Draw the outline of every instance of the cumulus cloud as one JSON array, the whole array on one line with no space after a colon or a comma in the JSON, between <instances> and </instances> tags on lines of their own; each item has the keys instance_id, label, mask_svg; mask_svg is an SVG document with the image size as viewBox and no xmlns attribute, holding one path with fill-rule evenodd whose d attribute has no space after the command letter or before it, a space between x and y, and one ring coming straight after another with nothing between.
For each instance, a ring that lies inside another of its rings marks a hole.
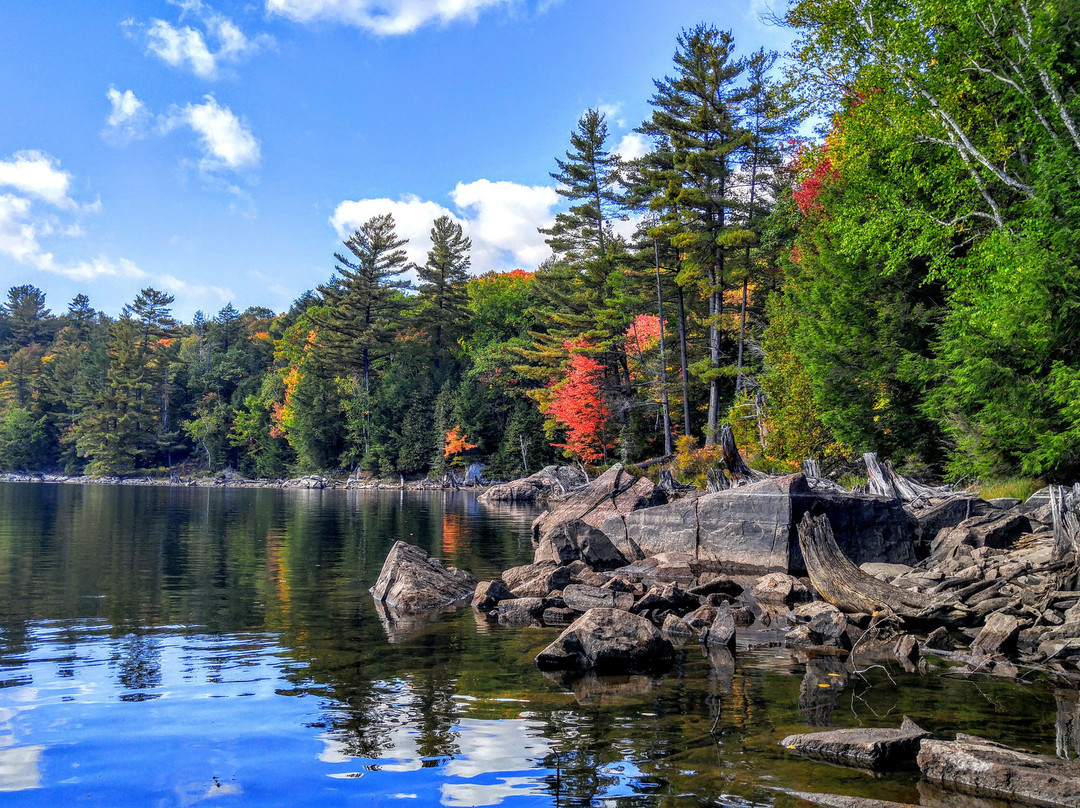
<instances>
[{"instance_id":1,"label":"cumulus cloud","mask_svg":"<svg viewBox=\"0 0 1080 808\"><path fill-rule=\"evenodd\" d=\"M274 39L265 33L250 38L229 18L213 10L210 6L198 1L182 0L171 3L181 9L180 20L193 17L197 28L190 25L175 25L168 21L156 18L145 24L128 21L125 26L146 42L147 53L157 57L172 67L188 71L205 80L215 80L222 76L222 65L238 63L260 51L274 45Z\"/></svg>"},{"instance_id":2,"label":"cumulus cloud","mask_svg":"<svg viewBox=\"0 0 1080 808\"><path fill-rule=\"evenodd\" d=\"M624 135L614 149L614 152L620 156L624 161L628 161L642 157L650 151L650 144L648 139L644 135L635 132L631 132Z\"/></svg>"},{"instance_id":3,"label":"cumulus cloud","mask_svg":"<svg viewBox=\"0 0 1080 808\"><path fill-rule=\"evenodd\" d=\"M0 188L7 187L17 192L46 202L59 208L70 209L76 207L76 203L69 197L70 175L61 169L59 161L47 154L34 150L16 152L12 159L5 161L0 160Z\"/></svg>"},{"instance_id":4,"label":"cumulus cloud","mask_svg":"<svg viewBox=\"0 0 1080 808\"><path fill-rule=\"evenodd\" d=\"M211 295L217 297L223 304L231 301L236 297L230 288L207 284L195 284L189 283L170 274L163 274L155 277L155 285L165 291L192 299L203 298Z\"/></svg>"},{"instance_id":5,"label":"cumulus cloud","mask_svg":"<svg viewBox=\"0 0 1080 808\"><path fill-rule=\"evenodd\" d=\"M111 85L107 93L111 108L103 133L106 139L121 143L125 143L145 137L152 117L149 111L130 89L121 92Z\"/></svg>"},{"instance_id":6,"label":"cumulus cloud","mask_svg":"<svg viewBox=\"0 0 1080 808\"><path fill-rule=\"evenodd\" d=\"M475 21L481 12L493 7L510 5L513 0L266 0L266 11L303 23L324 20L352 25L380 35L400 35L410 33L427 24L434 23L445 25L458 20Z\"/></svg>"},{"instance_id":7,"label":"cumulus cloud","mask_svg":"<svg viewBox=\"0 0 1080 808\"><path fill-rule=\"evenodd\" d=\"M212 174L223 169L234 171L257 167L261 157L259 141L241 119L227 107L219 105L213 95L205 95L202 104L188 104L182 108L174 108L160 119L160 128L164 134L183 126L190 127L198 136L203 155L198 167L204 174Z\"/></svg>"},{"instance_id":8,"label":"cumulus cloud","mask_svg":"<svg viewBox=\"0 0 1080 808\"><path fill-rule=\"evenodd\" d=\"M474 272L521 267L534 267L547 258L550 251L536 228L550 225L554 217L552 210L560 198L553 187L527 186L510 182L483 179L468 183L459 183L450 194L455 209L411 194L398 200L375 198L340 202L329 221L342 239L375 215L393 214L399 236L410 239L406 251L411 262L423 264L431 246L429 235L433 220L445 214L458 222L472 242L472 266Z\"/></svg>"},{"instance_id":9,"label":"cumulus cloud","mask_svg":"<svg viewBox=\"0 0 1080 808\"><path fill-rule=\"evenodd\" d=\"M41 151L20 151L9 160L0 160L0 260L6 259L20 265L82 281L103 277L141 278L146 274L128 259L112 260L102 255L89 260L60 261L42 246L40 239L55 235L76 239L85 233L78 218L85 214L100 211L100 202L80 206L70 195L71 175L60 168L60 161Z\"/></svg>"}]
</instances>

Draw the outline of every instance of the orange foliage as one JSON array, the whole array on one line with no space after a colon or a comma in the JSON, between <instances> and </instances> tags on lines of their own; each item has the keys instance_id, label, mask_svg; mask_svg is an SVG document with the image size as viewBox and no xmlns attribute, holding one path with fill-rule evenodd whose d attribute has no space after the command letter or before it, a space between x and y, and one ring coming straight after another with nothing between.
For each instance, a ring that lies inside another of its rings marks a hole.
<instances>
[{"instance_id":1,"label":"orange foliage","mask_svg":"<svg viewBox=\"0 0 1080 808\"><path fill-rule=\"evenodd\" d=\"M467 442L467 435L462 432L460 426L455 425L452 429L447 432L445 437L444 454L445 459L462 452L477 448L477 444L472 444Z\"/></svg>"}]
</instances>

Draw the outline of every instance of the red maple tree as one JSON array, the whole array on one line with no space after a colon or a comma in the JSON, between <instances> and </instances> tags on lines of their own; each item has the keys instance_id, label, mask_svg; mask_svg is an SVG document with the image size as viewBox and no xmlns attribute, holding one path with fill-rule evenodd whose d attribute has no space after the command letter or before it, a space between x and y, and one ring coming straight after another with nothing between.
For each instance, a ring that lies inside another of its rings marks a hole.
<instances>
[{"instance_id":1,"label":"red maple tree","mask_svg":"<svg viewBox=\"0 0 1080 808\"><path fill-rule=\"evenodd\" d=\"M609 444L605 442L604 431L611 414L602 394L603 365L585 353L591 346L584 340L567 340L563 346L570 354L564 379L552 387L552 397L545 413L566 429L566 442L551 444L565 449L583 462L590 463L604 459Z\"/></svg>"}]
</instances>

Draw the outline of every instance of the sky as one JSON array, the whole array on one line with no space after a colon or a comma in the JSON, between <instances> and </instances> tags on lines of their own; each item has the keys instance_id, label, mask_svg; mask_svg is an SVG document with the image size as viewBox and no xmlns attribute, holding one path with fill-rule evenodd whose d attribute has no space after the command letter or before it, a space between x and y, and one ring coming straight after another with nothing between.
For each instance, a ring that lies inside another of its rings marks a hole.
<instances>
[{"instance_id":1,"label":"sky","mask_svg":"<svg viewBox=\"0 0 1080 808\"><path fill-rule=\"evenodd\" d=\"M770 0L255 0L244 2L187 0L13 0L0 7L0 210L0 295L16 284L42 288L51 311L62 314L75 294L85 293L94 307L114 317L148 285L175 295L174 314L187 321L197 309L211 315L230 302L239 310L258 305L282 312L302 293L330 280L344 238L377 213L392 213L413 261L424 263L432 220L442 214L457 219L473 242L472 273L535 267L550 254L538 230L566 206L551 177L581 114L591 107L606 112L612 148L631 158L648 147L634 129L650 116L653 81L670 74L679 31L703 22L732 31L741 55L763 47L784 51L791 33L762 20Z\"/></svg>"}]
</instances>

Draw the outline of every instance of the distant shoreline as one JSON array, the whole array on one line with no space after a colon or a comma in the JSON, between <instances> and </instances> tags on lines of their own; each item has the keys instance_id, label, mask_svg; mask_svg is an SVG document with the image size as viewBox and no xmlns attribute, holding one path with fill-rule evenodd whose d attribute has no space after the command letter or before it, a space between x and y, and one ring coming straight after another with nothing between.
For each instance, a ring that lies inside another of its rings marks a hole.
<instances>
[{"instance_id":1,"label":"distant shoreline","mask_svg":"<svg viewBox=\"0 0 1080 808\"><path fill-rule=\"evenodd\" d=\"M211 488L326 490L445 490L483 492L490 486L482 485L452 485L424 480L403 481L351 478L342 479L319 475L308 475L292 478L267 479L263 478L252 479L233 474L202 477L188 476L155 477L148 475L112 476L72 475L37 473L20 474L3 472L0 476L0 482L90 485Z\"/></svg>"}]
</instances>

